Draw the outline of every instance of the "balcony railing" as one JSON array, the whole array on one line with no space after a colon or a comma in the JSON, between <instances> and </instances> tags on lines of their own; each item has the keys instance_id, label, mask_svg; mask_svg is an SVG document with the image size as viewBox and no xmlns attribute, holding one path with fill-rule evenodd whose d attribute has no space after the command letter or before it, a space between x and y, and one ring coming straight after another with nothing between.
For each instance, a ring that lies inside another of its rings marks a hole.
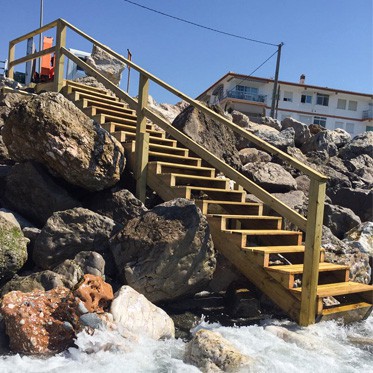
<instances>
[{"instance_id":1,"label":"balcony railing","mask_svg":"<svg viewBox=\"0 0 373 373\"><path fill-rule=\"evenodd\" d=\"M266 95L253 94L235 90L230 90L226 92L226 97L234 98L239 99L256 102L260 102L264 103L266 99Z\"/></svg>"},{"instance_id":2,"label":"balcony railing","mask_svg":"<svg viewBox=\"0 0 373 373\"><path fill-rule=\"evenodd\" d=\"M372 109L365 110L363 111L362 118L363 120L372 119L373 119L373 109L371 108Z\"/></svg>"}]
</instances>

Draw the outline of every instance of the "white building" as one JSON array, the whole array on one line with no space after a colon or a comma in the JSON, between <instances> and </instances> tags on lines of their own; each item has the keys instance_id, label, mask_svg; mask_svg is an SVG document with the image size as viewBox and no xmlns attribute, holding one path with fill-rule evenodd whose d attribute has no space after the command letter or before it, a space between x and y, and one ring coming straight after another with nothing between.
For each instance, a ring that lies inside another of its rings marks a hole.
<instances>
[{"instance_id":1,"label":"white building","mask_svg":"<svg viewBox=\"0 0 373 373\"><path fill-rule=\"evenodd\" d=\"M313 86L305 84L305 76L301 75L299 83L279 81L278 99L276 101L275 117L280 120L290 116L295 119L307 124L320 124L328 129L343 128L353 136L366 131L373 131L373 94L353 92L325 87ZM212 104L220 103L224 110L237 110L248 115L252 121L258 121L261 116L270 116L274 80L238 74L229 72L220 79L196 99Z\"/></svg>"}]
</instances>

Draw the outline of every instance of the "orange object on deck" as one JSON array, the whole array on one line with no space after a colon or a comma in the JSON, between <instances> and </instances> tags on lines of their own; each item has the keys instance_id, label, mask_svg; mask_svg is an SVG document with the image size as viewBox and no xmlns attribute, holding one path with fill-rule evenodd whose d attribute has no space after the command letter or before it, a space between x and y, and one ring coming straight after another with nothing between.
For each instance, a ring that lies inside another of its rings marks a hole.
<instances>
[{"instance_id":1,"label":"orange object on deck","mask_svg":"<svg viewBox=\"0 0 373 373\"><path fill-rule=\"evenodd\" d=\"M48 54L41 57L41 73L40 80L46 82L44 81L49 81L53 80L54 74L54 57L52 54ZM51 48L53 45L53 37L49 37L45 36L43 38L43 50Z\"/></svg>"}]
</instances>

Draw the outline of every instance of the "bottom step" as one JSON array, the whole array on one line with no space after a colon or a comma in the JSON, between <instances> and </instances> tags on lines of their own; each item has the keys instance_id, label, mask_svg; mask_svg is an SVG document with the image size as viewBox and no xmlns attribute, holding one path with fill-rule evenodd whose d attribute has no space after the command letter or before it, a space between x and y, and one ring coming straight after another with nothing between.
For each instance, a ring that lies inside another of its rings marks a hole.
<instances>
[{"instance_id":1,"label":"bottom step","mask_svg":"<svg viewBox=\"0 0 373 373\"><path fill-rule=\"evenodd\" d=\"M371 304L364 302L352 304L347 305L343 305L338 307L323 309L322 314L318 317L317 321L326 321L336 319L342 319L346 324L349 323L363 320L367 318L371 313L373 308Z\"/></svg>"}]
</instances>

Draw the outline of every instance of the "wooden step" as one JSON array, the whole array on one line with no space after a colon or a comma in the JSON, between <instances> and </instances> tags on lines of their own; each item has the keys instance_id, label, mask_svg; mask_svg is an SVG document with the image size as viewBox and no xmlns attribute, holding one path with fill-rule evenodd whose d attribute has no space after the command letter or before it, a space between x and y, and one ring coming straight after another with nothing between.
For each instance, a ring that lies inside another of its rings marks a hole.
<instances>
[{"instance_id":1,"label":"wooden step","mask_svg":"<svg viewBox=\"0 0 373 373\"><path fill-rule=\"evenodd\" d=\"M123 109L123 111L116 111L103 108L96 106L90 106L81 109L85 114L92 118L97 115L100 114L105 116L105 122L109 122L114 121L120 123L129 124L127 123L132 123L137 124L137 118L133 111L128 109Z\"/></svg>"},{"instance_id":2,"label":"wooden step","mask_svg":"<svg viewBox=\"0 0 373 373\"><path fill-rule=\"evenodd\" d=\"M136 127L133 123L125 124L113 122L105 122L104 119L105 119L104 115L100 114L98 115L93 117L94 120L100 124L106 130L111 133L117 132L122 130L126 132L130 132L134 134L136 134ZM154 130L152 125L147 123L146 128L146 132L151 136L152 136L164 139L166 134L165 133L165 132Z\"/></svg>"},{"instance_id":3,"label":"wooden step","mask_svg":"<svg viewBox=\"0 0 373 373\"><path fill-rule=\"evenodd\" d=\"M156 144L149 144L149 150L150 152L154 152L161 153L165 155L175 155L184 157L188 157L188 153L189 151L188 149L175 147ZM123 146L126 150L128 152L135 152L136 150L136 143L137 142L133 141L130 143L124 143Z\"/></svg>"},{"instance_id":4,"label":"wooden step","mask_svg":"<svg viewBox=\"0 0 373 373\"><path fill-rule=\"evenodd\" d=\"M317 296L321 298L328 297L332 296L332 297L351 294L360 293L368 293L372 302L373 300L373 286L355 282L351 282L346 282L334 283L330 284L318 285L317 290ZM290 291L299 297L301 296L302 288L295 288Z\"/></svg>"},{"instance_id":5,"label":"wooden step","mask_svg":"<svg viewBox=\"0 0 373 373\"><path fill-rule=\"evenodd\" d=\"M110 133L121 143L127 142L131 142L135 140L136 138L136 133L134 132L122 131L115 131ZM149 142L152 144L167 145L165 146L177 147L177 141L175 140L168 139L150 135L149 138Z\"/></svg>"},{"instance_id":6,"label":"wooden step","mask_svg":"<svg viewBox=\"0 0 373 373\"><path fill-rule=\"evenodd\" d=\"M279 259L279 254L287 260L294 264L297 263L304 263L304 255L305 247L302 245L288 245L286 246L262 246L242 247L242 250L248 255L257 263L265 267L271 266L270 265L271 260L274 261ZM324 262L325 258L325 251L322 247L320 250L320 262Z\"/></svg>"},{"instance_id":7,"label":"wooden step","mask_svg":"<svg viewBox=\"0 0 373 373\"><path fill-rule=\"evenodd\" d=\"M80 92L88 94L95 96L99 98L111 99L114 101L119 101L119 99L115 96L111 95L108 93L100 89L82 84L68 82L67 85L65 85L61 91L62 94L67 95L73 92Z\"/></svg>"},{"instance_id":8,"label":"wooden step","mask_svg":"<svg viewBox=\"0 0 373 373\"><path fill-rule=\"evenodd\" d=\"M193 199L205 199L209 198L214 199L224 199L230 201L244 202L245 200L246 192L222 189L204 187L190 186L176 186L172 187L175 195L180 198Z\"/></svg>"},{"instance_id":9,"label":"wooden step","mask_svg":"<svg viewBox=\"0 0 373 373\"><path fill-rule=\"evenodd\" d=\"M270 266L266 268L271 275L273 277L284 286L290 289L294 287L295 275L303 275L303 264L294 264L290 265L282 265ZM325 263L319 263L319 274L327 272L332 273L334 281L347 282L349 278L349 267L330 263L323 262ZM319 281L321 280L321 276L319 275Z\"/></svg>"},{"instance_id":10,"label":"wooden step","mask_svg":"<svg viewBox=\"0 0 373 373\"><path fill-rule=\"evenodd\" d=\"M196 202L203 214L207 215L210 214L234 213L240 215L244 214L251 215L262 215L263 211L263 206L261 203L249 202L236 202L232 201L212 200L201 200Z\"/></svg>"},{"instance_id":11,"label":"wooden step","mask_svg":"<svg viewBox=\"0 0 373 373\"><path fill-rule=\"evenodd\" d=\"M317 321L326 321L331 320L342 319L346 324L348 323L360 321L365 319L369 316L372 311L372 303L364 302L355 303L329 308L324 308L319 316Z\"/></svg>"},{"instance_id":12,"label":"wooden step","mask_svg":"<svg viewBox=\"0 0 373 373\"><path fill-rule=\"evenodd\" d=\"M183 165L175 163L163 162L158 161L154 162L148 162L148 171L156 174L179 173L185 175L195 175L209 177L215 177L215 169L207 167L199 167L187 165Z\"/></svg>"},{"instance_id":13,"label":"wooden step","mask_svg":"<svg viewBox=\"0 0 373 373\"><path fill-rule=\"evenodd\" d=\"M65 83L66 86L74 87L78 88L87 89L93 92L102 93L107 93L105 90L97 87L87 85L83 83L78 82L74 80L66 80Z\"/></svg>"},{"instance_id":14,"label":"wooden step","mask_svg":"<svg viewBox=\"0 0 373 373\"><path fill-rule=\"evenodd\" d=\"M211 217L221 219L221 226L222 230L233 229L281 229L282 219L281 217L268 216L248 215L242 215L220 214L212 214Z\"/></svg>"},{"instance_id":15,"label":"wooden step","mask_svg":"<svg viewBox=\"0 0 373 373\"><path fill-rule=\"evenodd\" d=\"M212 188L225 189L229 189L229 181L223 180L218 178L204 177L198 176L188 175L173 173L167 174L162 174L158 176L163 179L165 183L171 186L196 186Z\"/></svg>"},{"instance_id":16,"label":"wooden step","mask_svg":"<svg viewBox=\"0 0 373 373\"><path fill-rule=\"evenodd\" d=\"M77 101L75 101L77 105L78 106L82 108L91 107L98 107L101 109L105 109L119 111L121 112L125 110L126 113L129 114L136 116L136 112L133 110L128 108L128 105L122 102L106 102L100 99L82 98L81 98Z\"/></svg>"},{"instance_id":17,"label":"wooden step","mask_svg":"<svg viewBox=\"0 0 373 373\"><path fill-rule=\"evenodd\" d=\"M270 230L261 229L245 230L223 230L221 231L227 234L232 235L232 239L239 243L241 247L262 246L272 246L270 245L279 246L284 246L289 245L294 246L301 245L302 241L302 232L293 231L285 230L276 230L278 229Z\"/></svg>"},{"instance_id":18,"label":"wooden step","mask_svg":"<svg viewBox=\"0 0 373 373\"><path fill-rule=\"evenodd\" d=\"M94 94L79 91L75 91L71 93L68 93L65 97L74 102L77 101L84 99L89 99L93 100L97 102L116 105L120 106L126 105L127 107L127 104L118 100L118 98L114 96L110 96L106 95L106 97L101 96L97 96Z\"/></svg>"}]
</instances>

